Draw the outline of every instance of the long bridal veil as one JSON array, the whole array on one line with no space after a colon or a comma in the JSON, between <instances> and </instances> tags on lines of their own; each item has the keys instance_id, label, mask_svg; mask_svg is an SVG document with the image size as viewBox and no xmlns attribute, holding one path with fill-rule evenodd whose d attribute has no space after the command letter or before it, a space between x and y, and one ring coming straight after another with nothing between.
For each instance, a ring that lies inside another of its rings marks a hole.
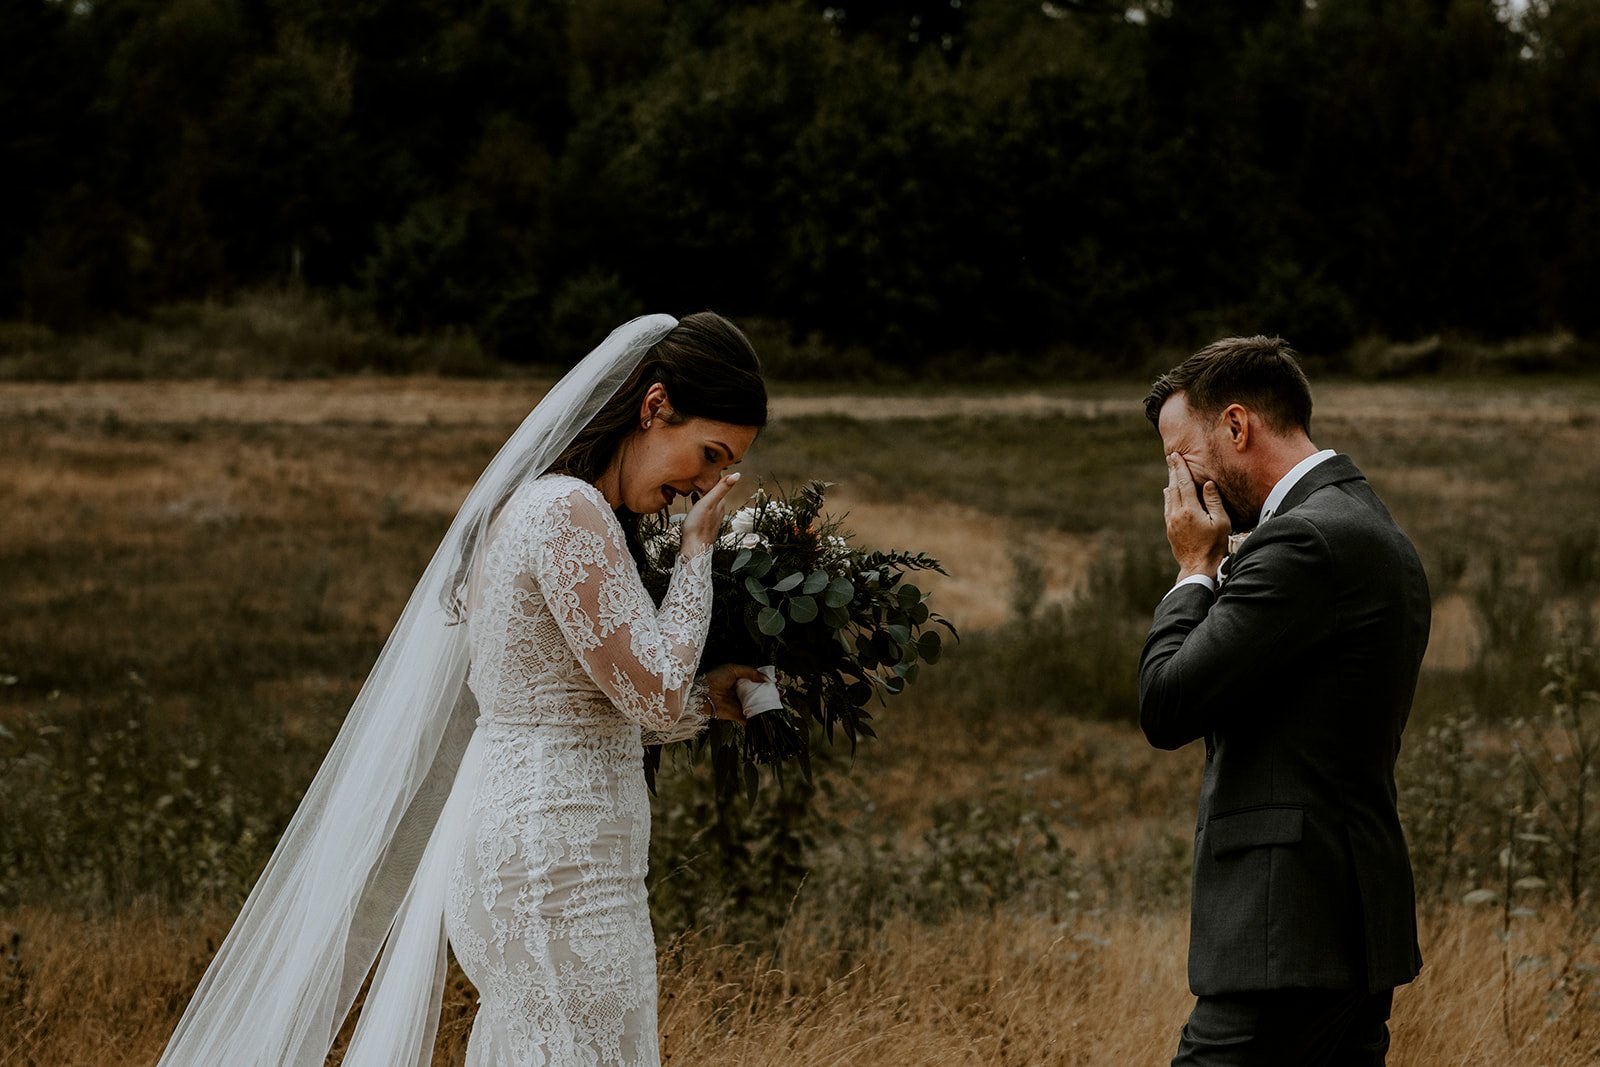
<instances>
[{"instance_id":1,"label":"long bridal veil","mask_svg":"<svg viewBox=\"0 0 1600 1067\"><path fill-rule=\"evenodd\" d=\"M472 564L494 510L523 479L543 472L611 397L657 341L677 324L669 315L640 317L618 328L554 387L516 430L474 485L409 600L304 798L182 1017L158 1067L321 1067L381 948L381 959L344 1064L389 1067L430 1063L446 960L442 913L447 870L475 774L477 752L470 742L477 710L465 683L469 651L466 625L457 625Z\"/></svg>"}]
</instances>

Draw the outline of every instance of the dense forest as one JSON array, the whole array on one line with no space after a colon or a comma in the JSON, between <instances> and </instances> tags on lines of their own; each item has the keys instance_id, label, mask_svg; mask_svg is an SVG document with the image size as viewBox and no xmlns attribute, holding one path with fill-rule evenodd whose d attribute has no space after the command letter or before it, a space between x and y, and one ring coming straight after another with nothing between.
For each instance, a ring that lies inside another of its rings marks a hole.
<instances>
[{"instance_id":1,"label":"dense forest","mask_svg":"<svg viewBox=\"0 0 1600 1067\"><path fill-rule=\"evenodd\" d=\"M1311 351L1337 351L1360 337L1414 338L1445 330L1489 340L1559 330L1594 339L1600 320L1600 3L1588 0L1156 0L1150 2L963 0L339 0L8 0L0 6L0 135L8 191L0 201L0 317L68 330L180 301L290 285L338 299L402 333L468 329L499 355L527 361L585 347L596 327L641 310L716 307L904 366L936 354L1074 349L1112 355L1238 329L1280 330Z\"/></svg>"}]
</instances>

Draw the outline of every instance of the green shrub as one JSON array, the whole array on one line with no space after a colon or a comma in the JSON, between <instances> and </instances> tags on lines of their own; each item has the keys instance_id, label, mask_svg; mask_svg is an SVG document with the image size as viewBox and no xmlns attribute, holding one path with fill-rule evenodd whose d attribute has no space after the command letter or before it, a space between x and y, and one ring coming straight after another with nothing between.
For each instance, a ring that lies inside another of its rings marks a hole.
<instances>
[{"instance_id":1,"label":"green shrub","mask_svg":"<svg viewBox=\"0 0 1600 1067\"><path fill-rule=\"evenodd\" d=\"M820 743L814 750L814 784L795 774L786 775L782 788L762 788L752 803L743 796L720 797L709 764L680 760L663 768L651 818L650 901L654 926L666 938L695 926L716 926L735 938L760 937L780 925L792 906L820 843L838 833L839 827L825 801L833 793L831 753Z\"/></svg>"},{"instance_id":2,"label":"green shrub","mask_svg":"<svg viewBox=\"0 0 1600 1067\"><path fill-rule=\"evenodd\" d=\"M142 678L130 672L122 699L112 706L81 709L70 716L54 717L38 713L11 727L0 727L0 807L8 816L0 825L0 905L43 899L65 904L116 906L141 896L180 906L204 900L241 899L270 852L272 827L286 816L224 767L220 754L204 734L151 729L152 703Z\"/></svg>"},{"instance_id":3,"label":"green shrub","mask_svg":"<svg viewBox=\"0 0 1600 1067\"><path fill-rule=\"evenodd\" d=\"M1166 551L1147 544L1105 545L1091 564L1078 594L1068 604L1041 602L1038 561L1024 552L1013 557L1012 618L1001 627L967 634L947 655L942 697L977 720L994 713L1010 714L1045 709L1092 719L1132 722L1137 721L1137 662L1153 609L1171 585L1171 564L1163 559Z\"/></svg>"},{"instance_id":4,"label":"green shrub","mask_svg":"<svg viewBox=\"0 0 1600 1067\"><path fill-rule=\"evenodd\" d=\"M574 364L619 325L647 311L615 273L591 272L568 280L556 294L551 303L545 362L567 365Z\"/></svg>"},{"instance_id":5,"label":"green shrub","mask_svg":"<svg viewBox=\"0 0 1600 1067\"><path fill-rule=\"evenodd\" d=\"M359 373L430 373L477 376L503 372L503 366L485 354L472 333L445 328L427 336L397 336L359 315L341 310L328 300L292 291L263 291L243 295L229 302L185 302L156 308L145 321L122 320L105 323L81 333L59 334L21 323L0 323L0 380L130 380L205 377L236 379L247 377L300 378Z\"/></svg>"}]
</instances>

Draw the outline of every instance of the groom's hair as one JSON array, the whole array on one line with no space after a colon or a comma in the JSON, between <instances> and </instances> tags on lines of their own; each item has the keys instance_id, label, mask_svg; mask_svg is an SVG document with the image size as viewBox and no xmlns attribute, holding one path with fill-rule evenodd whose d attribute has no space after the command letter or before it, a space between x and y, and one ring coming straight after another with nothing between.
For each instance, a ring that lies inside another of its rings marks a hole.
<instances>
[{"instance_id":1,"label":"groom's hair","mask_svg":"<svg viewBox=\"0 0 1600 1067\"><path fill-rule=\"evenodd\" d=\"M1294 351L1281 337L1258 336L1225 338L1210 344L1168 372L1157 378L1144 402L1146 416L1159 429L1159 412L1170 397L1183 392L1189 408L1202 417L1214 417L1236 402L1264 418L1279 434L1298 429L1309 435L1312 410L1310 385Z\"/></svg>"}]
</instances>

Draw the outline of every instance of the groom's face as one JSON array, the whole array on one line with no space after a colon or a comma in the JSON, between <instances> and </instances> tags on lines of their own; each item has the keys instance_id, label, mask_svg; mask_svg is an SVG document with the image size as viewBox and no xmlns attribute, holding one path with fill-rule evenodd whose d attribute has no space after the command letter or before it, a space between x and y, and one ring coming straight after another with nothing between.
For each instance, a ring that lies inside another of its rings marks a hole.
<instances>
[{"instance_id":1,"label":"groom's face","mask_svg":"<svg viewBox=\"0 0 1600 1067\"><path fill-rule=\"evenodd\" d=\"M1259 518L1260 506L1221 419L1208 419L1190 408L1183 392L1169 397L1159 413L1158 427L1165 454L1177 453L1185 462L1198 490L1208 481L1215 481L1234 532L1243 532L1253 529Z\"/></svg>"}]
</instances>

